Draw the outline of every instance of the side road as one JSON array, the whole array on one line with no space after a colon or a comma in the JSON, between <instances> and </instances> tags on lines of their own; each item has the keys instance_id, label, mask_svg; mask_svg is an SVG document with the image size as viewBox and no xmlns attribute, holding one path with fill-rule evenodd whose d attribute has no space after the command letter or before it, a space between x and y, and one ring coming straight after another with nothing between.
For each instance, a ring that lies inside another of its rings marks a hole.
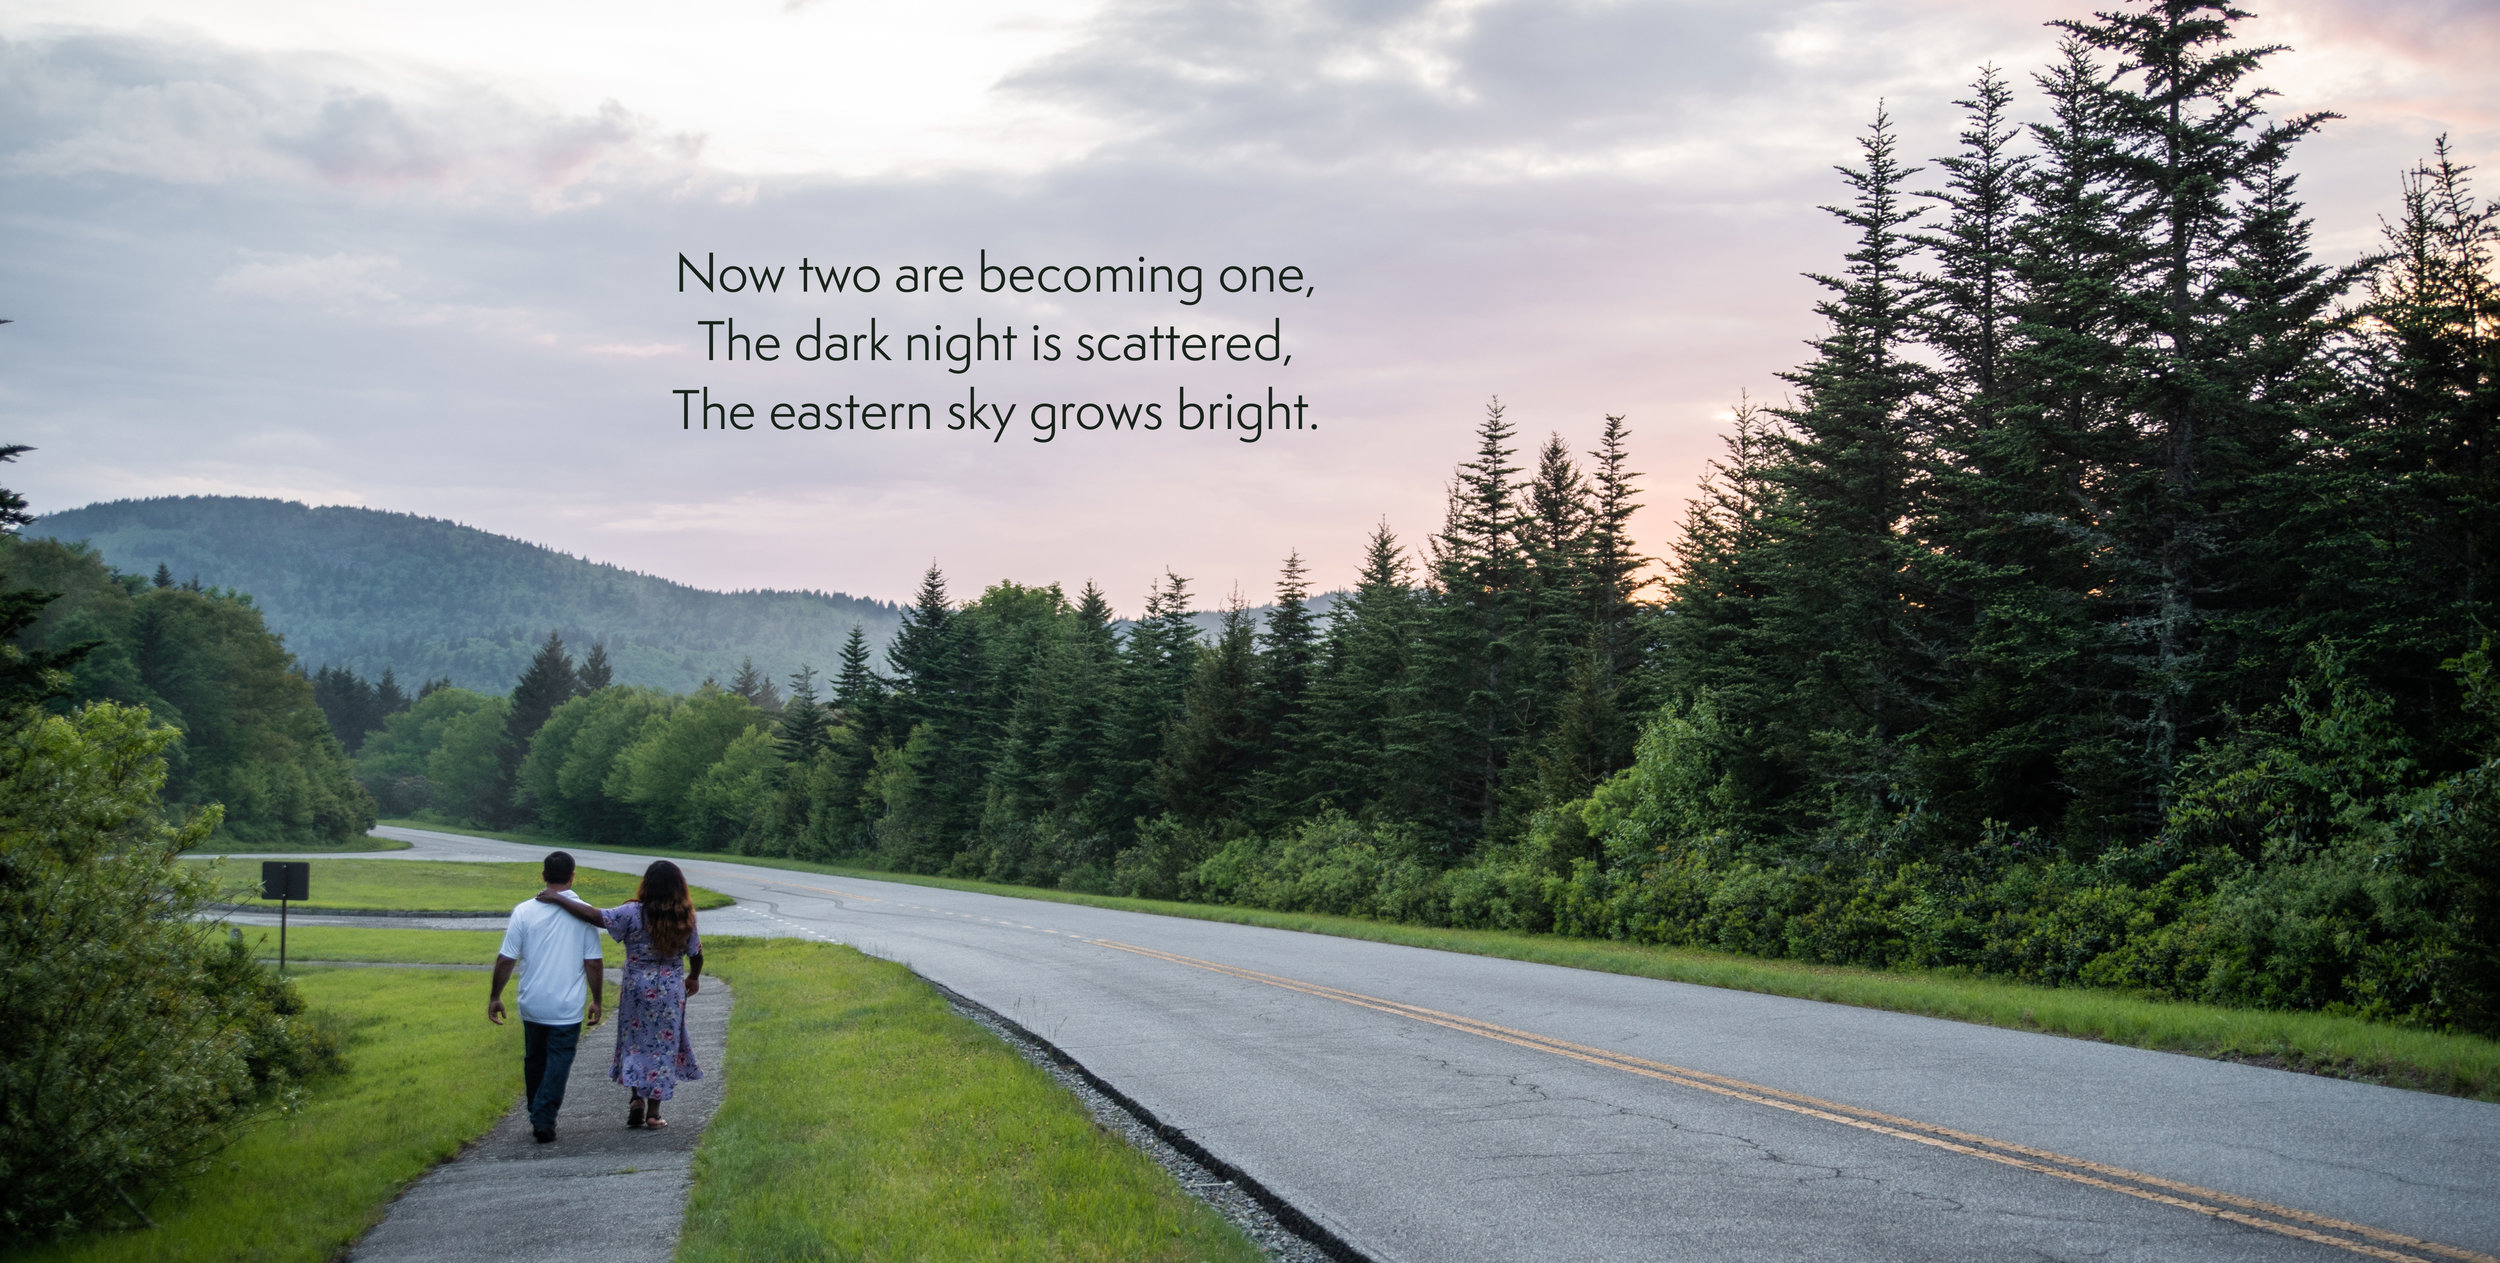
<instances>
[{"instance_id":1,"label":"side road","mask_svg":"<svg viewBox=\"0 0 2500 1263\"><path fill-rule=\"evenodd\" d=\"M670 1126L659 1132L624 1128L628 1093L607 1078L614 1035L609 1025L586 1031L570 1077L555 1144L533 1142L524 1109L515 1107L482 1142L412 1185L347 1257L355 1263L458 1263L470 1260L580 1260L584 1263L663 1263L673 1257L691 1184L694 1150L721 1099L726 1071L725 1045L732 999L728 984L708 976L688 1004L688 1029L705 1079L682 1084L665 1110ZM520 1066L510 1067L517 1097Z\"/></svg>"}]
</instances>

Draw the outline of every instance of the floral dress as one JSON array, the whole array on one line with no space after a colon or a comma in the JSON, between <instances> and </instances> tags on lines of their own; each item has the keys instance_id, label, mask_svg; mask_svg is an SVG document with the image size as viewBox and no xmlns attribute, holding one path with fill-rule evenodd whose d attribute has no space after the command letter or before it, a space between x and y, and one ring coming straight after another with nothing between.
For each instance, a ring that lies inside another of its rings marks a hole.
<instances>
[{"instance_id":1,"label":"floral dress","mask_svg":"<svg viewBox=\"0 0 2500 1263\"><path fill-rule=\"evenodd\" d=\"M605 912L607 930L625 949L626 959L615 1016L616 1042L610 1078L650 1099L671 1100L675 1082L703 1077L694 1057L685 1021L685 977L681 958L657 959L639 902L630 902ZM684 953L701 955L700 937L690 929Z\"/></svg>"}]
</instances>

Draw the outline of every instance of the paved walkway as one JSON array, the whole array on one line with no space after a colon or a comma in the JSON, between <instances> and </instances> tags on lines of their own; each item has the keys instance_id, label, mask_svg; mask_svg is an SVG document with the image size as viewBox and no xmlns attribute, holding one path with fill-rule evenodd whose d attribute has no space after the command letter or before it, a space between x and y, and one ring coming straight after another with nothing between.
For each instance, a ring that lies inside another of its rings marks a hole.
<instances>
[{"instance_id":1,"label":"paved walkway","mask_svg":"<svg viewBox=\"0 0 2500 1263\"><path fill-rule=\"evenodd\" d=\"M708 975L687 1006L691 1039L706 1078L679 1086L664 1112L671 1126L658 1132L623 1127L629 1094L607 1078L614 1038L610 1024L584 1032L552 1145L533 1142L524 1110L515 1108L484 1140L413 1185L348 1256L352 1263L451 1263L470 1260L529 1260L533 1263L663 1263L673 1257L691 1181L691 1162L697 1141L721 1099L725 1075L725 1040L731 997L727 985ZM520 1065L511 1065L517 1094Z\"/></svg>"}]
</instances>

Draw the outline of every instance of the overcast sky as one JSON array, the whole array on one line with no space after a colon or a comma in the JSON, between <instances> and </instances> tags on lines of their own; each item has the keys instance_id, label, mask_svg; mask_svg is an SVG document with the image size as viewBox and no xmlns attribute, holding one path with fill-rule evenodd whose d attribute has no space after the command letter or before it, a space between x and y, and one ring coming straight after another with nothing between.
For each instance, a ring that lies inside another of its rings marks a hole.
<instances>
[{"instance_id":1,"label":"overcast sky","mask_svg":"<svg viewBox=\"0 0 2500 1263\"><path fill-rule=\"evenodd\" d=\"M1832 3L989 3L984 0L358 4L329 0L0 0L0 317L0 439L39 447L6 475L42 511L107 499L193 493L265 495L437 515L706 587L811 587L903 598L934 559L965 596L993 581L1102 583L1125 612L1168 565L1210 603L1235 586L1263 601L1285 552L1299 548L1323 585L1344 584L1375 521L1420 544L1487 400L1499 395L1529 441L1556 430L1585 450L1606 412L1628 414L1649 503L1638 529L1661 552L1739 391L1771 398L1817 328L1806 270L1837 268L1844 234L1814 207L1841 197L1833 171L1882 99L1915 156L1949 150L1962 86L1988 60L2027 82L2055 43L2041 23L2087 5L1933 0ZM2403 171L2444 131L2470 162L2500 154L2500 6L2485 0L2267 3L2251 37L2291 45L2265 73L2283 108L2345 114L2297 158L2323 255L2342 260L2369 249ZM709 387L718 401L927 400L1119 402L1281 393L1306 399L1312 428L1245 444L1223 433L1071 433L1037 444L1022 409L1008 434L686 432L674 389ZM735 318L742 333L854 330L996 329L1282 331L1291 364L1147 366L706 363L703 320ZM1298 265L1308 296L926 295L894 292L902 264L972 265L980 253L1014 264ZM780 295L678 293L678 254L788 268ZM878 294L796 294L799 259L881 269Z\"/></svg>"}]
</instances>

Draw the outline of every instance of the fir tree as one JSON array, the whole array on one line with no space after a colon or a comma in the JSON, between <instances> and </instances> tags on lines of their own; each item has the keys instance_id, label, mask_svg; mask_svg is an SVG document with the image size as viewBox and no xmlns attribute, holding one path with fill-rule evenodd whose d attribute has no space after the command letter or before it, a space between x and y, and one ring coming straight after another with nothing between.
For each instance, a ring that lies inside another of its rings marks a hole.
<instances>
[{"instance_id":1,"label":"fir tree","mask_svg":"<svg viewBox=\"0 0 2500 1263\"><path fill-rule=\"evenodd\" d=\"M752 656L745 657L727 689L768 714L776 714L782 709L782 699L774 683L753 663Z\"/></svg>"},{"instance_id":2,"label":"fir tree","mask_svg":"<svg viewBox=\"0 0 2500 1263\"><path fill-rule=\"evenodd\" d=\"M788 701L781 709L775 729L776 747L785 766L804 769L824 746L827 715L815 689L815 675L811 668L803 665L791 678L791 689Z\"/></svg>"},{"instance_id":3,"label":"fir tree","mask_svg":"<svg viewBox=\"0 0 2500 1263\"><path fill-rule=\"evenodd\" d=\"M158 590L168 589L174 586L174 580L167 564L160 562L154 574L151 585Z\"/></svg>"},{"instance_id":4,"label":"fir tree","mask_svg":"<svg viewBox=\"0 0 2500 1263\"><path fill-rule=\"evenodd\" d=\"M614 682L612 664L603 642L595 640L577 669L577 686L580 694L587 695L611 686Z\"/></svg>"},{"instance_id":5,"label":"fir tree","mask_svg":"<svg viewBox=\"0 0 2500 1263\"><path fill-rule=\"evenodd\" d=\"M1279 578L1276 603L1260 634L1256 726L1264 736L1247 802L1254 823L1263 828L1281 824L1305 795L1312 740L1308 713L1321 650L1319 629L1309 610L1307 572L1297 550L1288 555Z\"/></svg>"},{"instance_id":6,"label":"fir tree","mask_svg":"<svg viewBox=\"0 0 2500 1263\"><path fill-rule=\"evenodd\" d=\"M1168 727L1162 754L1153 771L1154 786L1167 810L1183 822L1205 830L1239 815L1266 739L1256 692L1261 672L1256 646L1257 624L1236 592L1224 609L1216 638L1196 659L1179 714Z\"/></svg>"},{"instance_id":7,"label":"fir tree","mask_svg":"<svg viewBox=\"0 0 2500 1263\"><path fill-rule=\"evenodd\" d=\"M558 633L551 631L514 687L501 743L496 752L503 792L497 796L505 813L517 808L525 816L535 815L535 803L511 801L513 792L518 786L520 762L525 758L531 741L558 706L578 695L578 682L572 661ZM514 818L507 814L504 819L483 821L491 825Z\"/></svg>"},{"instance_id":8,"label":"fir tree","mask_svg":"<svg viewBox=\"0 0 2500 1263\"><path fill-rule=\"evenodd\" d=\"M1311 750L1298 810L1307 816L1332 807L1354 815L1408 819L1426 797L1425 770L1435 755L1427 747L1422 688L1416 664L1425 615L1405 551L1384 520L1370 536L1354 590L1332 608L1320 661L1312 686L1309 725Z\"/></svg>"}]
</instances>

